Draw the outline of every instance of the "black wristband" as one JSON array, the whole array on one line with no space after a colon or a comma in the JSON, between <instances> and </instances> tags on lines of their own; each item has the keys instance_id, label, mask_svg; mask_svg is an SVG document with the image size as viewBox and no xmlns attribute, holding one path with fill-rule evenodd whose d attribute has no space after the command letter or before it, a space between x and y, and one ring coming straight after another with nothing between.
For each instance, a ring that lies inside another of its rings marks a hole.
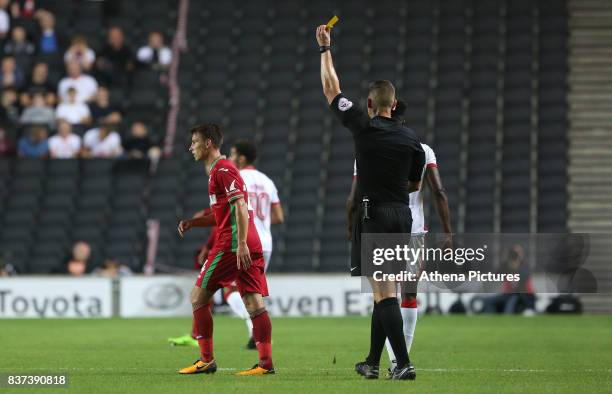
<instances>
[{"instance_id":1,"label":"black wristband","mask_svg":"<svg viewBox=\"0 0 612 394\"><path fill-rule=\"evenodd\" d=\"M331 50L331 46L320 46L319 48L319 52L322 53L327 52L325 51Z\"/></svg>"}]
</instances>

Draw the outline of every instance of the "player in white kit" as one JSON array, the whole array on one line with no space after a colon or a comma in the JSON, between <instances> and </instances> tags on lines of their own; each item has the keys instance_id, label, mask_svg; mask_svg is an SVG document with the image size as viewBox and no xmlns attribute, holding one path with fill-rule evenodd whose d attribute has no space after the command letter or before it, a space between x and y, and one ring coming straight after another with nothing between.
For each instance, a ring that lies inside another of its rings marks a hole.
<instances>
[{"instance_id":1,"label":"player in white kit","mask_svg":"<svg viewBox=\"0 0 612 394\"><path fill-rule=\"evenodd\" d=\"M249 203L255 215L254 221L262 246L265 263L264 271L267 271L272 253L273 244L271 230L271 224L279 224L284 222L284 213L278 196L278 192L274 183L270 178L254 167L254 163L257 158L257 150L255 144L246 140L238 140L231 146L230 157L234 165L238 168L247 188L249 199ZM247 347L251 349L256 348L252 338L252 323L248 312L238 291L235 287L223 289L226 301L234 313L245 321L249 332L250 339Z\"/></svg>"},{"instance_id":2,"label":"player in white kit","mask_svg":"<svg viewBox=\"0 0 612 394\"><path fill-rule=\"evenodd\" d=\"M437 165L436 157L434 152L427 144L420 143L425 153L425 164L422 172L421 181L421 185L425 184L422 181L426 178L430 187L435 205L442 224L444 233L448 235L448 241L450 241L452 232L451 228L448 201L445 191L442 185ZM410 206L412 218L411 238L412 248L418 248L424 244L424 236L429 231L425 223L423 201L423 186L421 186L421 189L410 194ZM410 352L417 320L417 306L416 293L402 293L401 311L403 324L403 330L407 347L408 353ZM353 199L354 195L355 185L357 181L357 169L355 161L354 165L353 184L351 190L351 194L347 202L347 210L350 218L354 203ZM395 356L388 340L387 339L386 346L391 364L391 371L395 366ZM349 221L349 226L353 225Z\"/></svg>"},{"instance_id":3,"label":"player in white kit","mask_svg":"<svg viewBox=\"0 0 612 394\"><path fill-rule=\"evenodd\" d=\"M249 201L255 214L254 221L261 241L265 262L266 271L271 257L273 246L272 235L270 230L271 224L279 224L284 222L284 213L278 196L278 192L274 183L270 178L260 171L255 168L253 164L257 157L257 151L255 146L252 142L244 140L240 140L234 143L230 152L230 158L235 165L240 170L240 174L246 184L249 196Z\"/></svg>"}]
</instances>

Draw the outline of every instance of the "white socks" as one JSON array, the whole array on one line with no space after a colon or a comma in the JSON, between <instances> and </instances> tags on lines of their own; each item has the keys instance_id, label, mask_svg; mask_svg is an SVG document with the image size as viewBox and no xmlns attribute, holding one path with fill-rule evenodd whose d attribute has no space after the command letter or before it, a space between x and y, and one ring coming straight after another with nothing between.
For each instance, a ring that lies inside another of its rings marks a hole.
<instances>
[{"instance_id":1,"label":"white socks","mask_svg":"<svg viewBox=\"0 0 612 394\"><path fill-rule=\"evenodd\" d=\"M253 325L250 316L238 291L233 291L227 296L226 301L236 316L246 321L247 329L248 329L249 337L253 337L252 336Z\"/></svg>"},{"instance_id":2,"label":"white socks","mask_svg":"<svg viewBox=\"0 0 612 394\"><path fill-rule=\"evenodd\" d=\"M408 354L410 354L411 347L414 336L418 314L417 313L418 308L400 308L403 324L403 331L407 348ZM390 344L388 338L385 343L392 369L396 367L396 362L394 353Z\"/></svg>"},{"instance_id":3,"label":"white socks","mask_svg":"<svg viewBox=\"0 0 612 394\"><path fill-rule=\"evenodd\" d=\"M405 338L408 353L410 353L412 343L416 326L418 314L417 312L417 308L401 308L401 311L403 323L403 331Z\"/></svg>"}]
</instances>

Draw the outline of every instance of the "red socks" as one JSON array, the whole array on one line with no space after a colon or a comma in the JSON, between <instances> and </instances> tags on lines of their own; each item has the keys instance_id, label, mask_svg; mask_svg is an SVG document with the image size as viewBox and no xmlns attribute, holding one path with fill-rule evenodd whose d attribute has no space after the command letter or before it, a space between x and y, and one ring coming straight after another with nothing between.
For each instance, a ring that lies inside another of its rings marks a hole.
<instances>
[{"instance_id":1,"label":"red socks","mask_svg":"<svg viewBox=\"0 0 612 394\"><path fill-rule=\"evenodd\" d=\"M198 342L201 353L201 360L205 362L210 362L213 358L213 322L210 303L193 311L194 320L193 321L193 333ZM250 318L253 324L253 337L259 353L260 367L267 369L273 368L272 357L272 347L271 340L272 328L270 318L265 308L262 312Z\"/></svg>"},{"instance_id":2,"label":"red socks","mask_svg":"<svg viewBox=\"0 0 612 394\"><path fill-rule=\"evenodd\" d=\"M197 333L197 329L196 325L195 316L192 321L192 327L191 334L192 338L196 339L198 335Z\"/></svg>"},{"instance_id":3,"label":"red socks","mask_svg":"<svg viewBox=\"0 0 612 394\"><path fill-rule=\"evenodd\" d=\"M201 353L201 360L205 362L210 362L213 358L213 322L210 304L208 304L193 311L194 321L194 329Z\"/></svg>"},{"instance_id":4,"label":"red socks","mask_svg":"<svg viewBox=\"0 0 612 394\"><path fill-rule=\"evenodd\" d=\"M272 346L271 342L272 326L267 312L264 308L263 312L251 317L251 320L253 324L253 338L256 344L259 354L260 361L259 366L266 369L269 369L273 368L272 357Z\"/></svg>"}]
</instances>

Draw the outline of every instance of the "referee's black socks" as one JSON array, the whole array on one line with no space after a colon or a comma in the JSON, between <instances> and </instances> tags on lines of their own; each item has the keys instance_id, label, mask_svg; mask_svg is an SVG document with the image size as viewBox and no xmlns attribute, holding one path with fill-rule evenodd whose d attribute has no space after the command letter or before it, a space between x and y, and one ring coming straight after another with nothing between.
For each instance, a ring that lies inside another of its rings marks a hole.
<instances>
[{"instance_id":1,"label":"referee's black socks","mask_svg":"<svg viewBox=\"0 0 612 394\"><path fill-rule=\"evenodd\" d=\"M366 359L366 363L371 366L378 366L380 361L381 354L385 343L386 338L384 328L381 322L378 303L374 302L371 321L371 328L370 351Z\"/></svg>"},{"instance_id":2,"label":"referee's black socks","mask_svg":"<svg viewBox=\"0 0 612 394\"><path fill-rule=\"evenodd\" d=\"M402 327L403 327L402 318L398 301L396 297L384 299L374 304L374 308L372 314L370 353L366 359L367 365L379 365L382 351L385 343L387 337L395 354L398 367L403 368L409 363L409 358Z\"/></svg>"}]
</instances>

